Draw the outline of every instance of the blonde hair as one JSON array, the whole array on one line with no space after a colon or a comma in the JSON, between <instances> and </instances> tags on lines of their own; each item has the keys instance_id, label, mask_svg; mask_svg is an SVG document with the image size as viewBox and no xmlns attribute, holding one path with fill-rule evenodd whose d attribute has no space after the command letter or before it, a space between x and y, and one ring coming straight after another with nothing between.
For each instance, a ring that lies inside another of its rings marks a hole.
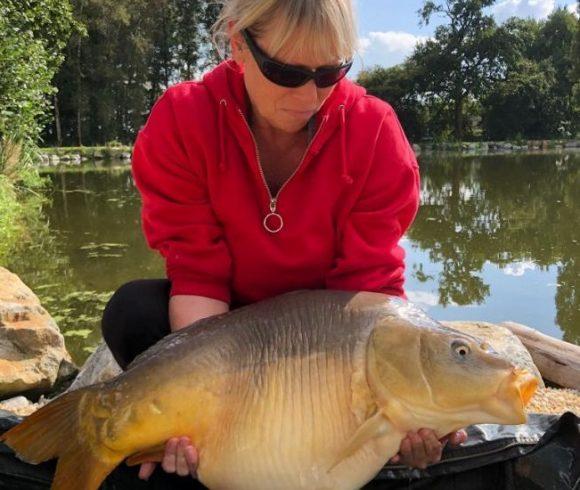
<instances>
[{"instance_id":1,"label":"blonde hair","mask_svg":"<svg viewBox=\"0 0 580 490\"><path fill-rule=\"evenodd\" d=\"M248 28L249 32L259 38L266 30L273 29L274 34L270 46L264 46L270 56L275 57L283 47L290 47L287 53L291 55L303 53L309 53L321 59L330 59L343 61L351 59L355 54L357 43L356 23L351 0L218 0L223 6L218 19L212 28L214 42L221 54L228 51L228 24L233 23L232 35Z\"/></svg>"}]
</instances>

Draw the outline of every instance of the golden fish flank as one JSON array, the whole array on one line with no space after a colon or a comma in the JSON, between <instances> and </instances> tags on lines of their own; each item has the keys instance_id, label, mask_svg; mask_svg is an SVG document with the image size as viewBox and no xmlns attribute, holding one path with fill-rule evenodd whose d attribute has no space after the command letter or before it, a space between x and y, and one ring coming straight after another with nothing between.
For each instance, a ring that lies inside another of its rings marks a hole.
<instances>
[{"instance_id":1,"label":"golden fish flank","mask_svg":"<svg viewBox=\"0 0 580 490\"><path fill-rule=\"evenodd\" d=\"M161 459L165 441L172 436L188 435L201 454L197 476L208 488L263 489L353 490L366 484L397 451L406 432L424 427L433 428L439 436L473 423L525 423L524 407L535 391L537 379L517 369L475 338L440 325L406 302L374 292L301 291L284 295L204 320L165 338L134 361L128 370L112 381L69 393L46 405L1 438L26 461L37 462L59 457L53 490L96 489L107 475L126 458L132 465L150 457Z\"/></svg>"}]
</instances>

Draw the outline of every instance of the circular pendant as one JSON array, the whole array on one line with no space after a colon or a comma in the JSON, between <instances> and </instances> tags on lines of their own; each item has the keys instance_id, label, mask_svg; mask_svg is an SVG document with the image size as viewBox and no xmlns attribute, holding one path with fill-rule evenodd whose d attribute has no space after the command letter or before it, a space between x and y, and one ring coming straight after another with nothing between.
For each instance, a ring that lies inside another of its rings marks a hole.
<instances>
[{"instance_id":1,"label":"circular pendant","mask_svg":"<svg viewBox=\"0 0 580 490\"><path fill-rule=\"evenodd\" d=\"M284 224L283 220L280 214L272 212L265 216L263 223L264 228L269 232L274 234L279 232L283 228Z\"/></svg>"}]
</instances>

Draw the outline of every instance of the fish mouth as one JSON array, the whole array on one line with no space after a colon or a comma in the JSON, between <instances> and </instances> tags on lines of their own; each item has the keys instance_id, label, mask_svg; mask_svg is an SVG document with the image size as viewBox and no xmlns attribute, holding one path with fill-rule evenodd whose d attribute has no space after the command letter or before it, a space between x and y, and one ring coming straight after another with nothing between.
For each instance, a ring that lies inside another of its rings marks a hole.
<instances>
[{"instance_id":1,"label":"fish mouth","mask_svg":"<svg viewBox=\"0 0 580 490\"><path fill-rule=\"evenodd\" d=\"M498 423L507 424L522 424L527 422L525 408L531 400L536 391L539 384L538 378L525 369L514 367L510 373L500 385L496 393L486 404L486 411L496 418Z\"/></svg>"},{"instance_id":2,"label":"fish mouth","mask_svg":"<svg viewBox=\"0 0 580 490\"><path fill-rule=\"evenodd\" d=\"M535 376L528 371L524 369L520 369L516 368L517 383L517 387L523 407L527 406L531 400L535 393L539 384L539 381L536 376Z\"/></svg>"}]
</instances>

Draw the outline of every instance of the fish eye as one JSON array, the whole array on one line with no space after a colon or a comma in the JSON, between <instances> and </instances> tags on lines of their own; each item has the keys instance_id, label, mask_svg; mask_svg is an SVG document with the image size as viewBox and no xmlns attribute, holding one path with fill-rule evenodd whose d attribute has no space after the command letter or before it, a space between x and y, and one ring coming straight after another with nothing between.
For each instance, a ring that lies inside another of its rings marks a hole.
<instances>
[{"instance_id":1,"label":"fish eye","mask_svg":"<svg viewBox=\"0 0 580 490\"><path fill-rule=\"evenodd\" d=\"M451 346L456 355L457 355L461 358L464 358L470 354L471 350L468 344L465 342L461 340L456 340L452 342Z\"/></svg>"}]
</instances>

